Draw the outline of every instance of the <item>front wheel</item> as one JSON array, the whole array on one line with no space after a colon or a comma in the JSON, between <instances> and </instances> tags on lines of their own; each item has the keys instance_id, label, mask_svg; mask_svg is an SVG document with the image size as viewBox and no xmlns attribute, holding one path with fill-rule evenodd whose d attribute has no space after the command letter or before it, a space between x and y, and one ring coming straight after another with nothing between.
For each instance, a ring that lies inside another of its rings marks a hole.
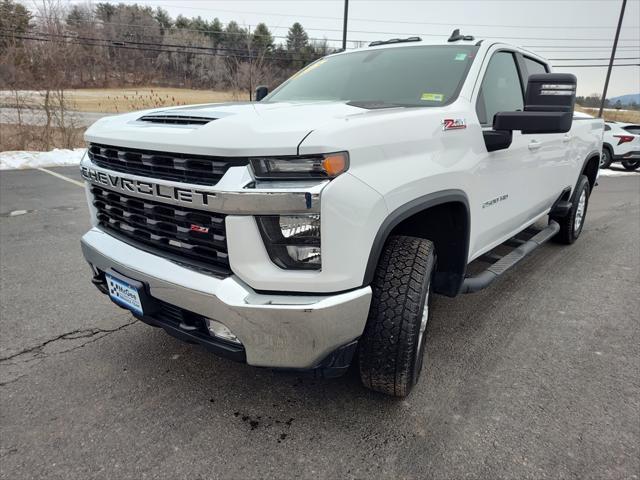
<instances>
[{"instance_id":1,"label":"front wheel","mask_svg":"<svg viewBox=\"0 0 640 480\"><path fill-rule=\"evenodd\" d=\"M572 203L571 211L563 218L555 219L560 225L560 230L553 239L559 242L566 244L572 244L579 236L583 228L586 216L590 192L590 185L588 179L585 175L581 175L579 179L571 199Z\"/></svg>"},{"instance_id":2,"label":"front wheel","mask_svg":"<svg viewBox=\"0 0 640 480\"><path fill-rule=\"evenodd\" d=\"M631 171L635 170L639 168L640 168L640 160L622 160L622 165L626 170Z\"/></svg>"},{"instance_id":3,"label":"front wheel","mask_svg":"<svg viewBox=\"0 0 640 480\"><path fill-rule=\"evenodd\" d=\"M430 313L431 281L435 263L434 244L428 240L406 236L391 236L386 244L377 267L372 287L373 292L370 311L364 333L360 340L359 359L361 381L366 387L379 392L398 397L406 397L416 383L421 373L425 349L426 329Z\"/></svg>"}]
</instances>

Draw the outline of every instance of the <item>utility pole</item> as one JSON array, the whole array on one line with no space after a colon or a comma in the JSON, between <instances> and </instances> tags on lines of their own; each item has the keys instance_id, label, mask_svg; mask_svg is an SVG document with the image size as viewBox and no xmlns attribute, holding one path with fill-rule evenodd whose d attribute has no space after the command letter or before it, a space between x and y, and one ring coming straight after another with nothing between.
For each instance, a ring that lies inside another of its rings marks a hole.
<instances>
[{"instance_id":1,"label":"utility pole","mask_svg":"<svg viewBox=\"0 0 640 480\"><path fill-rule=\"evenodd\" d=\"M615 56L620 32L624 14L627 0L622 0L622 4L618 23L613 46L605 82L598 117L602 117L605 104L609 81Z\"/></svg>"},{"instance_id":2,"label":"utility pole","mask_svg":"<svg viewBox=\"0 0 640 480\"><path fill-rule=\"evenodd\" d=\"M343 34L342 47L343 51L346 50L347 34L347 28L348 10L348 6L349 0L345 0L344 3L344 8L343 29Z\"/></svg>"}]
</instances>

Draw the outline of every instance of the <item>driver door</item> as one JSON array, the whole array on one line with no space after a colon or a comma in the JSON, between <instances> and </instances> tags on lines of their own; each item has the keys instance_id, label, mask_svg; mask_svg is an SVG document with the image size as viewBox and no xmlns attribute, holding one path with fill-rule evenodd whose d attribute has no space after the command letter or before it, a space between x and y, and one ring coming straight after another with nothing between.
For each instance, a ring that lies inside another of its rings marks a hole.
<instances>
[{"instance_id":1,"label":"driver door","mask_svg":"<svg viewBox=\"0 0 640 480\"><path fill-rule=\"evenodd\" d=\"M474 176L476 198L471 206L473 218L477 218L475 241L470 247L470 256L474 258L506 240L524 226L537 214L535 186L528 182L537 166L536 155L539 146L528 136L524 135L519 131L514 131L512 143L509 148L481 154ZM523 75L516 60L515 52L506 50L494 51L480 76L481 84L476 96L476 113L483 130L492 128L493 118L496 112L524 110L524 88Z\"/></svg>"}]
</instances>

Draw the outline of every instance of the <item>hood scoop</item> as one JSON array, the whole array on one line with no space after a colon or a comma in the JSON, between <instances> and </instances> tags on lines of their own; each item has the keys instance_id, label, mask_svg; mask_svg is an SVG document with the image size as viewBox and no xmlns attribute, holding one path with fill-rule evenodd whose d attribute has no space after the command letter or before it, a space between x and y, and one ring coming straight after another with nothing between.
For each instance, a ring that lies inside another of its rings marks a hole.
<instances>
[{"instance_id":1,"label":"hood scoop","mask_svg":"<svg viewBox=\"0 0 640 480\"><path fill-rule=\"evenodd\" d=\"M138 121L163 124L184 125L204 125L218 118L199 116L165 114L152 114L150 115L145 115L139 118Z\"/></svg>"}]
</instances>

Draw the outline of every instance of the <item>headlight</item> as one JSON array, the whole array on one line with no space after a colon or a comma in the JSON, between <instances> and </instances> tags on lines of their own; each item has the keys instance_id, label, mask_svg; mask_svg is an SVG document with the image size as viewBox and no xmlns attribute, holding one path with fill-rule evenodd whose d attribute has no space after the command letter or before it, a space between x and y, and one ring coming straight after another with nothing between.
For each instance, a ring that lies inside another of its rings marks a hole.
<instances>
[{"instance_id":1,"label":"headlight","mask_svg":"<svg viewBox=\"0 0 640 480\"><path fill-rule=\"evenodd\" d=\"M288 269L295 269L318 270L321 266L320 221L320 215L260 216L256 217L257 222L266 248L272 261L281 268Z\"/></svg>"},{"instance_id":2,"label":"headlight","mask_svg":"<svg viewBox=\"0 0 640 480\"><path fill-rule=\"evenodd\" d=\"M329 179L334 178L347 170L349 165L349 160L347 152L339 152L337 153L296 157L260 157L250 159L255 178L259 180L290 180L316 178L324 178Z\"/></svg>"}]
</instances>

